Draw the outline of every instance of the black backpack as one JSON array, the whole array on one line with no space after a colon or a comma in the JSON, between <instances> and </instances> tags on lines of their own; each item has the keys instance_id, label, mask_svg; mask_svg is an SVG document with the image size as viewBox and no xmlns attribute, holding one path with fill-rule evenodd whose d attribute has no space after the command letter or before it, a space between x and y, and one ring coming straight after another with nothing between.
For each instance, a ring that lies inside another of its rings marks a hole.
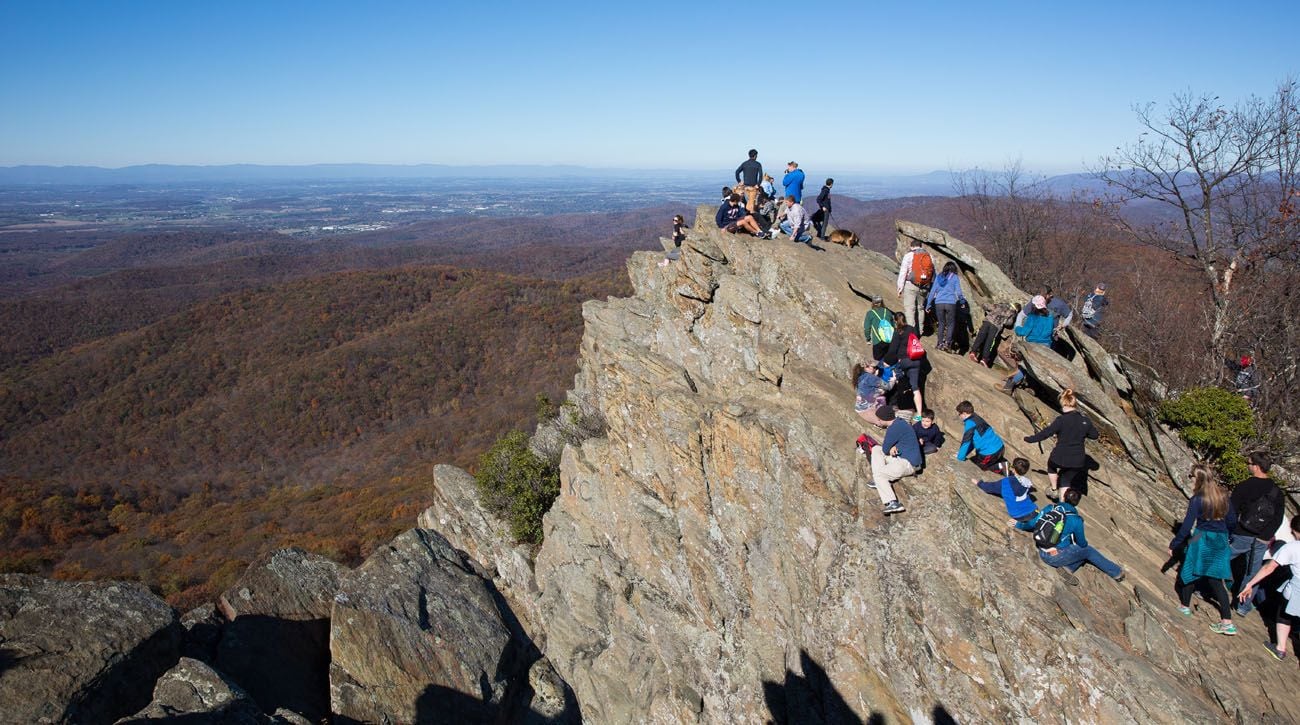
<instances>
[{"instance_id":1,"label":"black backpack","mask_svg":"<svg viewBox=\"0 0 1300 725\"><path fill-rule=\"evenodd\" d=\"M1059 506L1051 506L1043 510L1035 524L1033 533L1035 545L1040 549L1049 549L1058 546L1061 538L1067 515L1065 510Z\"/></svg>"},{"instance_id":2,"label":"black backpack","mask_svg":"<svg viewBox=\"0 0 1300 725\"><path fill-rule=\"evenodd\" d=\"M1255 533L1271 537L1280 506L1282 495L1281 489L1274 486L1270 491L1256 499L1251 506L1239 519L1238 526L1249 533Z\"/></svg>"}]
</instances>

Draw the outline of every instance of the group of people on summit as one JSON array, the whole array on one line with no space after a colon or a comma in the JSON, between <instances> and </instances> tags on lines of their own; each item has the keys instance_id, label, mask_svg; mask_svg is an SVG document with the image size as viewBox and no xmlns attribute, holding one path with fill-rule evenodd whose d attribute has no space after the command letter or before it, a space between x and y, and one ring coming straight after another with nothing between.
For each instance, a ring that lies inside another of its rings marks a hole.
<instances>
[{"instance_id":1,"label":"group of people on summit","mask_svg":"<svg viewBox=\"0 0 1300 725\"><path fill-rule=\"evenodd\" d=\"M795 241L812 244L814 234L819 241L827 238L832 208L831 195L834 179L827 178L817 198L817 210L810 215L802 204L806 174L794 160L788 163L782 181L783 193L778 194L772 176L765 174L761 163L757 160L758 150L751 149L746 160L735 170L735 187L723 187L723 201L715 214L715 222L720 229L733 234L747 233L756 237L772 239L782 233Z\"/></svg>"}]
</instances>

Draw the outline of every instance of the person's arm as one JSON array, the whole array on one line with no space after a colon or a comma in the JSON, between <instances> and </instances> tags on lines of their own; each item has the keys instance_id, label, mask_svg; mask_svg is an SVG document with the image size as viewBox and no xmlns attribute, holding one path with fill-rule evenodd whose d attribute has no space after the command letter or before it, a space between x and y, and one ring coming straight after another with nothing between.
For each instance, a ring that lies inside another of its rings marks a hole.
<instances>
[{"instance_id":1,"label":"person's arm","mask_svg":"<svg viewBox=\"0 0 1300 725\"><path fill-rule=\"evenodd\" d=\"M882 445L882 449L887 453L901 441L901 431L904 426L896 426L891 423L886 432ZM906 426L908 434L915 435L910 426Z\"/></svg>"},{"instance_id":2,"label":"person's arm","mask_svg":"<svg viewBox=\"0 0 1300 725\"><path fill-rule=\"evenodd\" d=\"M1080 547L1087 547L1088 545L1085 534L1084 527L1084 522L1081 516L1077 514L1067 514L1066 521L1066 527L1072 537L1075 544ZM1066 538L1063 535L1062 539Z\"/></svg>"},{"instance_id":3,"label":"person's arm","mask_svg":"<svg viewBox=\"0 0 1300 725\"><path fill-rule=\"evenodd\" d=\"M1243 587L1238 597L1239 602L1244 602L1249 601L1253 593L1254 586L1271 575L1278 566L1278 562L1274 559L1269 561L1264 564L1256 575L1247 583Z\"/></svg>"},{"instance_id":4,"label":"person's arm","mask_svg":"<svg viewBox=\"0 0 1300 725\"><path fill-rule=\"evenodd\" d=\"M1038 432L1030 436L1024 437L1024 442L1029 443L1034 443L1042 441L1058 433L1060 428L1060 422L1061 418L1059 416L1047 426Z\"/></svg>"},{"instance_id":5,"label":"person's arm","mask_svg":"<svg viewBox=\"0 0 1300 725\"><path fill-rule=\"evenodd\" d=\"M926 296L925 307L928 310L932 308L936 293L943 283L941 281L937 281L931 285L930 289Z\"/></svg>"},{"instance_id":6,"label":"person's arm","mask_svg":"<svg viewBox=\"0 0 1300 725\"><path fill-rule=\"evenodd\" d=\"M1200 496L1195 496L1189 502L1186 511L1184 519L1174 538L1170 543L1168 549L1171 556L1173 552L1179 549L1191 533L1197 519L1199 518L1201 510L1201 500Z\"/></svg>"},{"instance_id":7,"label":"person's arm","mask_svg":"<svg viewBox=\"0 0 1300 725\"><path fill-rule=\"evenodd\" d=\"M1028 315L1026 308L1022 307L1017 313L1015 318L1014 325L1017 329L1017 334L1019 334L1018 329L1019 328L1024 325Z\"/></svg>"},{"instance_id":8,"label":"person's arm","mask_svg":"<svg viewBox=\"0 0 1300 725\"><path fill-rule=\"evenodd\" d=\"M1001 482L985 482L975 478L971 478L972 483L976 484L979 489L990 495L999 496L1001 495Z\"/></svg>"},{"instance_id":9,"label":"person's arm","mask_svg":"<svg viewBox=\"0 0 1300 725\"><path fill-rule=\"evenodd\" d=\"M961 443L956 455L956 460L963 461L968 457L974 446L974 442L975 426L965 426Z\"/></svg>"},{"instance_id":10,"label":"person's arm","mask_svg":"<svg viewBox=\"0 0 1300 725\"><path fill-rule=\"evenodd\" d=\"M956 285L957 295L959 302L966 303L969 307L969 303L965 295L959 278L957 278L953 280Z\"/></svg>"},{"instance_id":11,"label":"person's arm","mask_svg":"<svg viewBox=\"0 0 1300 725\"><path fill-rule=\"evenodd\" d=\"M723 228L725 225L725 217L724 215L726 210L727 204L724 203L717 211L715 215L715 222L718 228Z\"/></svg>"},{"instance_id":12,"label":"person's arm","mask_svg":"<svg viewBox=\"0 0 1300 725\"><path fill-rule=\"evenodd\" d=\"M742 173L744 166L744 161L735 171L735 181L738 185L741 181Z\"/></svg>"},{"instance_id":13,"label":"person's arm","mask_svg":"<svg viewBox=\"0 0 1300 725\"><path fill-rule=\"evenodd\" d=\"M1227 514L1225 521L1229 536L1233 534L1236 528L1238 515L1235 506L1229 501Z\"/></svg>"},{"instance_id":14,"label":"person's arm","mask_svg":"<svg viewBox=\"0 0 1300 725\"><path fill-rule=\"evenodd\" d=\"M1081 413L1080 415L1085 422L1087 430L1085 434L1086 438L1094 440L1099 440L1099 430L1088 418Z\"/></svg>"}]
</instances>

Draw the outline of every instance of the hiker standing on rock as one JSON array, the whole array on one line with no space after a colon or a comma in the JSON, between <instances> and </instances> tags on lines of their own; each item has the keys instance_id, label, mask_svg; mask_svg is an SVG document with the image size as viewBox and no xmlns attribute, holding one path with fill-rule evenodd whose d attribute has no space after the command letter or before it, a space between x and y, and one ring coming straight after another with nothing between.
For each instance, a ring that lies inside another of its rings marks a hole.
<instances>
[{"instance_id":1,"label":"hiker standing on rock","mask_svg":"<svg viewBox=\"0 0 1300 725\"><path fill-rule=\"evenodd\" d=\"M1075 409L1077 401L1074 391L1068 387L1060 395L1059 402L1062 412L1053 422L1039 432L1024 438L1025 443L1037 443L1055 435L1057 442L1048 459L1048 473L1051 484L1061 499L1073 488L1084 484L1088 471L1088 464L1085 448L1085 439L1099 439L1099 432L1087 417Z\"/></svg>"},{"instance_id":2,"label":"hiker standing on rock","mask_svg":"<svg viewBox=\"0 0 1300 725\"><path fill-rule=\"evenodd\" d=\"M885 355L893 338L894 333L893 318L894 314L885 307L882 296L872 295L869 299L869 307L864 319L864 335L872 348L872 358L880 361Z\"/></svg>"},{"instance_id":3,"label":"hiker standing on rock","mask_svg":"<svg viewBox=\"0 0 1300 725\"><path fill-rule=\"evenodd\" d=\"M1082 325L1085 334L1094 339L1098 338L1106 307L1110 304L1106 296L1107 290L1107 284L1102 282L1097 284L1093 292L1086 297L1081 310Z\"/></svg>"},{"instance_id":4,"label":"hiker standing on rock","mask_svg":"<svg viewBox=\"0 0 1300 725\"><path fill-rule=\"evenodd\" d=\"M1178 609L1183 616L1191 616L1191 597L1198 584L1204 583L1219 609L1220 621L1210 626L1213 632L1226 635L1234 635L1238 632L1231 618L1231 599L1224 582L1231 579L1229 536L1235 526L1237 515L1229 499L1228 493L1219 483L1214 469L1209 464L1199 463L1192 468L1193 495L1188 504L1184 520L1168 549L1170 557L1186 543L1187 548L1179 574L1178 594L1181 605Z\"/></svg>"},{"instance_id":5,"label":"hiker standing on rock","mask_svg":"<svg viewBox=\"0 0 1300 725\"><path fill-rule=\"evenodd\" d=\"M834 182L833 178L827 178L817 197L818 210L812 214L812 221L817 233L817 239L826 241L831 213L831 188Z\"/></svg>"},{"instance_id":6,"label":"hiker standing on rock","mask_svg":"<svg viewBox=\"0 0 1300 725\"><path fill-rule=\"evenodd\" d=\"M1241 581L1248 581L1260 571L1270 540L1281 524L1285 509L1282 491L1269 475L1272 462L1268 453L1257 451L1247 455L1248 470L1252 476L1234 487L1231 496L1231 501L1240 518L1230 540L1232 560L1246 557L1245 570ZM1262 593L1257 592L1254 601L1246 601L1238 606L1237 613L1242 616L1249 614L1253 607L1262 600Z\"/></svg>"},{"instance_id":7,"label":"hiker standing on rock","mask_svg":"<svg viewBox=\"0 0 1300 725\"><path fill-rule=\"evenodd\" d=\"M754 214L756 207L756 203L763 175L762 165L757 161L758 151L751 148L748 152L748 159L740 164L735 171L735 180L738 185L743 185L744 194L746 202L745 207L748 212Z\"/></svg>"},{"instance_id":8,"label":"hiker standing on rock","mask_svg":"<svg viewBox=\"0 0 1300 725\"><path fill-rule=\"evenodd\" d=\"M805 176L804 172L798 168L798 164L792 160L787 166L787 171L783 178L783 185L786 196L793 196L796 202L801 202L802 198Z\"/></svg>"},{"instance_id":9,"label":"hiker standing on rock","mask_svg":"<svg viewBox=\"0 0 1300 725\"><path fill-rule=\"evenodd\" d=\"M900 268L897 283L898 296L903 300L903 311L907 324L915 328L919 334L924 331L925 319L925 299L935 277L935 268L931 255L925 251L921 242L912 238L910 248L900 262Z\"/></svg>"},{"instance_id":10,"label":"hiker standing on rock","mask_svg":"<svg viewBox=\"0 0 1300 725\"><path fill-rule=\"evenodd\" d=\"M878 444L871 438L866 438L866 446L870 455L873 480L867 486L876 489L884 506L883 512L887 515L905 512L905 508L900 504L893 489L893 483L906 476L914 475L924 467L924 460L919 441L910 423L902 418L896 418L893 407L886 405L878 409L876 415L881 419L889 422L883 442Z\"/></svg>"},{"instance_id":11,"label":"hiker standing on rock","mask_svg":"<svg viewBox=\"0 0 1300 725\"><path fill-rule=\"evenodd\" d=\"M938 350L952 353L952 343L957 321L959 303L966 303L956 263L949 260L944 266L942 271L934 281L926 298L925 311L937 310L937 326Z\"/></svg>"},{"instance_id":12,"label":"hiker standing on rock","mask_svg":"<svg viewBox=\"0 0 1300 725\"><path fill-rule=\"evenodd\" d=\"M1280 566L1287 566L1291 573L1290 578L1279 587L1278 591L1282 594L1286 604L1278 611L1275 634L1275 643L1264 643L1270 654L1277 660L1284 660L1292 628L1300 622L1300 516L1291 519L1290 530L1294 540L1287 543L1275 554L1273 559L1261 568L1259 572L1246 583L1238 597L1243 605L1248 604L1255 593L1255 586L1264 581Z\"/></svg>"},{"instance_id":13,"label":"hiker standing on rock","mask_svg":"<svg viewBox=\"0 0 1300 725\"><path fill-rule=\"evenodd\" d=\"M1064 491L1062 502L1044 507L1034 518L1017 524L1016 529L1034 532L1034 540L1041 560L1058 571L1067 584L1077 586L1079 582L1074 573L1085 563L1089 563L1101 570L1116 581L1123 581L1125 577L1122 568L1102 555L1098 550L1088 544L1085 534L1083 517L1076 510L1081 496L1078 490Z\"/></svg>"}]
</instances>

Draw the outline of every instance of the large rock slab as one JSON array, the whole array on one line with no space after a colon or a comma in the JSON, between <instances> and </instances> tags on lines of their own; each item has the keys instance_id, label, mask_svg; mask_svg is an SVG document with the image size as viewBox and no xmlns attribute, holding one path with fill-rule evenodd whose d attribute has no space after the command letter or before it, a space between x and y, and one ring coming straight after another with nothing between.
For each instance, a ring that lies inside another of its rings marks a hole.
<instances>
[{"instance_id":1,"label":"large rock slab","mask_svg":"<svg viewBox=\"0 0 1300 725\"><path fill-rule=\"evenodd\" d=\"M329 714L329 615L344 567L320 556L294 548L275 551L249 566L244 575L221 596L218 607L229 622L224 628L217 650L217 668L242 685L266 713L284 708L316 722Z\"/></svg>"},{"instance_id":2,"label":"large rock slab","mask_svg":"<svg viewBox=\"0 0 1300 725\"><path fill-rule=\"evenodd\" d=\"M190 658L182 658L177 665L162 676L155 685L153 700L149 705L133 716L119 720L117 725L125 725L165 721L172 721L198 725L261 725L271 722L242 689L204 663Z\"/></svg>"},{"instance_id":3,"label":"large rock slab","mask_svg":"<svg viewBox=\"0 0 1300 725\"><path fill-rule=\"evenodd\" d=\"M330 695L333 713L345 722L492 722L509 708L516 679L526 672L527 661L487 582L474 569L466 556L435 531L413 528L376 550L363 564L343 578L331 617Z\"/></svg>"},{"instance_id":4,"label":"large rock slab","mask_svg":"<svg viewBox=\"0 0 1300 725\"><path fill-rule=\"evenodd\" d=\"M154 681L178 660L182 634L175 611L141 584L130 582L61 582L23 575L2 575L0 585L0 723L86 723L111 722L147 705Z\"/></svg>"}]
</instances>

